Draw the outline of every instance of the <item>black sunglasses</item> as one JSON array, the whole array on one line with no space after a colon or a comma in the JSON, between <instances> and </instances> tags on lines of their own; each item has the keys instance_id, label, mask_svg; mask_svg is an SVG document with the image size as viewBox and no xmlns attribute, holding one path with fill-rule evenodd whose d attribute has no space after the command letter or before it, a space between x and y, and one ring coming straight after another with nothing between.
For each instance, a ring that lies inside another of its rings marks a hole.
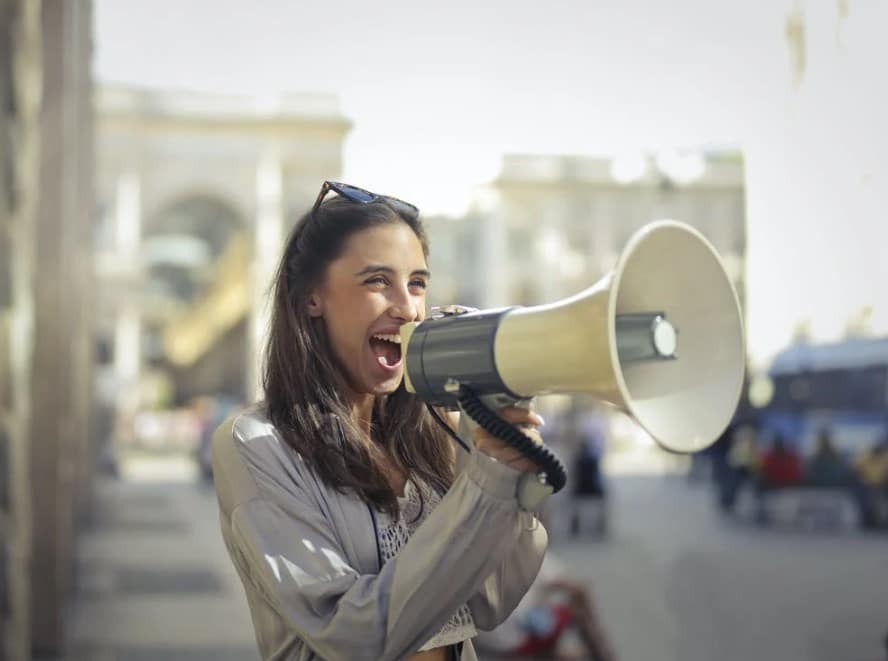
<instances>
[{"instance_id":1,"label":"black sunglasses","mask_svg":"<svg viewBox=\"0 0 888 661\"><path fill-rule=\"evenodd\" d=\"M397 212L413 219L417 218L420 210L414 205L394 197L378 194L344 183L326 180L323 184L309 215L313 216L331 189L341 196L353 202L364 204L379 202L384 203Z\"/></svg>"}]
</instances>

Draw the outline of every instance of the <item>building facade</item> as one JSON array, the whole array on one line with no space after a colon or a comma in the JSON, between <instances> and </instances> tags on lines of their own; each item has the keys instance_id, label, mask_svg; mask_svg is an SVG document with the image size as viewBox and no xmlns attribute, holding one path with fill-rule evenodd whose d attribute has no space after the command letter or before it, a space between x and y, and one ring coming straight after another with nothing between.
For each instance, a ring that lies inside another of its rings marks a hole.
<instances>
[{"instance_id":1,"label":"building facade","mask_svg":"<svg viewBox=\"0 0 888 661\"><path fill-rule=\"evenodd\" d=\"M434 217L425 220L431 243L431 265L435 276L430 299L435 304L460 303L485 308L553 302L588 288L613 269L630 237L650 221L667 218L684 222L698 229L716 248L737 290L742 307L745 297L744 272L746 243L744 168L741 154L730 152L695 157L694 163L660 164L650 155L632 164L632 179L627 179L624 166L615 159L568 156L505 155L499 176L481 189L478 204L462 218Z\"/></svg>"},{"instance_id":2,"label":"building facade","mask_svg":"<svg viewBox=\"0 0 888 661\"><path fill-rule=\"evenodd\" d=\"M494 306L509 302L525 304L548 302L581 291L612 270L623 248L634 233L653 220L668 218L688 223L709 239L721 256L743 301L743 269L745 250L745 201L743 160L736 152L667 158L640 157L628 167L616 159L566 156L506 156L499 176L489 187L496 205L487 219L486 236L491 253L484 281L491 283L487 302Z\"/></svg>"},{"instance_id":3,"label":"building facade","mask_svg":"<svg viewBox=\"0 0 888 661\"><path fill-rule=\"evenodd\" d=\"M91 466L92 263L93 171L93 127L91 71L92 3L88 0L43 3L36 0L0 0L0 659L27 660L33 656L58 654L64 643L63 609L73 577L75 528L88 509Z\"/></svg>"},{"instance_id":4,"label":"building facade","mask_svg":"<svg viewBox=\"0 0 888 661\"><path fill-rule=\"evenodd\" d=\"M343 142L351 124L339 113L337 98L327 95L291 95L259 106L254 99L207 94L103 86L97 95L98 193L99 217L96 231L99 308L97 333L107 360L106 369L119 413L125 415L142 406L182 404L198 395L224 393L240 401L257 396L259 357L268 315L264 303L286 234L298 214L312 203L322 180L341 174ZM146 380L159 377L167 384L161 401L148 401Z\"/></svg>"}]
</instances>

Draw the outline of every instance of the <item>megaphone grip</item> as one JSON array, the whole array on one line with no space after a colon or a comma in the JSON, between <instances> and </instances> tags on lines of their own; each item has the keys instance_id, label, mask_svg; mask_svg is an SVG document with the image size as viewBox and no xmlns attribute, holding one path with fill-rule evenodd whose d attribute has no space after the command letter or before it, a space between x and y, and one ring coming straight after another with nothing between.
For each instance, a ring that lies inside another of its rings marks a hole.
<instances>
[{"instance_id":1,"label":"megaphone grip","mask_svg":"<svg viewBox=\"0 0 888 661\"><path fill-rule=\"evenodd\" d=\"M537 464L546 474L547 482L557 494L566 484L566 471L562 462L553 452L543 445L535 443L516 427L498 416L494 411L490 410L470 388L461 386L458 396L458 401L462 410L481 427L494 436L520 452L523 456Z\"/></svg>"}]
</instances>

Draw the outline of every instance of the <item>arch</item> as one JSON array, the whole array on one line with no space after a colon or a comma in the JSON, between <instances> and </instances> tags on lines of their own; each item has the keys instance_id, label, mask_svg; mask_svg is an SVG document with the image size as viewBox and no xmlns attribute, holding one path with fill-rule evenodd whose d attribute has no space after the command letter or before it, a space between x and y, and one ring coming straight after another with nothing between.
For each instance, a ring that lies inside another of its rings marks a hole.
<instances>
[{"instance_id":1,"label":"arch","mask_svg":"<svg viewBox=\"0 0 888 661\"><path fill-rule=\"evenodd\" d=\"M246 391L244 361L230 360L232 356L246 355L248 343L248 318L250 302L249 271L252 249L251 233L252 227L233 205L218 195L192 192L171 199L148 218L143 228L142 257L147 278L143 299L152 312L151 319L144 318L148 358L172 378L176 401L182 402L193 396L227 390Z\"/></svg>"},{"instance_id":2,"label":"arch","mask_svg":"<svg viewBox=\"0 0 888 661\"><path fill-rule=\"evenodd\" d=\"M211 258L215 259L222 253L231 237L247 227L246 218L236 207L219 195L199 192L176 196L147 218L143 228L143 240L166 235L171 236L182 235L194 237L205 241L209 248Z\"/></svg>"}]
</instances>

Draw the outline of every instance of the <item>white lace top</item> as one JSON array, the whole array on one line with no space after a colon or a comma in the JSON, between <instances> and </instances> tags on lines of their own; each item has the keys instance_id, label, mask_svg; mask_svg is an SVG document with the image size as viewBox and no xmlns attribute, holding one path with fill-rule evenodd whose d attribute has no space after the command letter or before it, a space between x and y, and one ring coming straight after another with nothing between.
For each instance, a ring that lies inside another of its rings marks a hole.
<instances>
[{"instance_id":1,"label":"white lace top","mask_svg":"<svg viewBox=\"0 0 888 661\"><path fill-rule=\"evenodd\" d=\"M419 490L411 480L406 482L404 496L398 498L400 517L395 522L386 513L376 511L378 541L383 563L396 556L404 544L440 501L440 496L436 491L419 481ZM441 630L421 647L420 651L456 644L473 637L478 633L467 604L463 604L444 625ZM421 504L423 514L419 516ZM420 488L422 493L422 503L420 499Z\"/></svg>"}]
</instances>

